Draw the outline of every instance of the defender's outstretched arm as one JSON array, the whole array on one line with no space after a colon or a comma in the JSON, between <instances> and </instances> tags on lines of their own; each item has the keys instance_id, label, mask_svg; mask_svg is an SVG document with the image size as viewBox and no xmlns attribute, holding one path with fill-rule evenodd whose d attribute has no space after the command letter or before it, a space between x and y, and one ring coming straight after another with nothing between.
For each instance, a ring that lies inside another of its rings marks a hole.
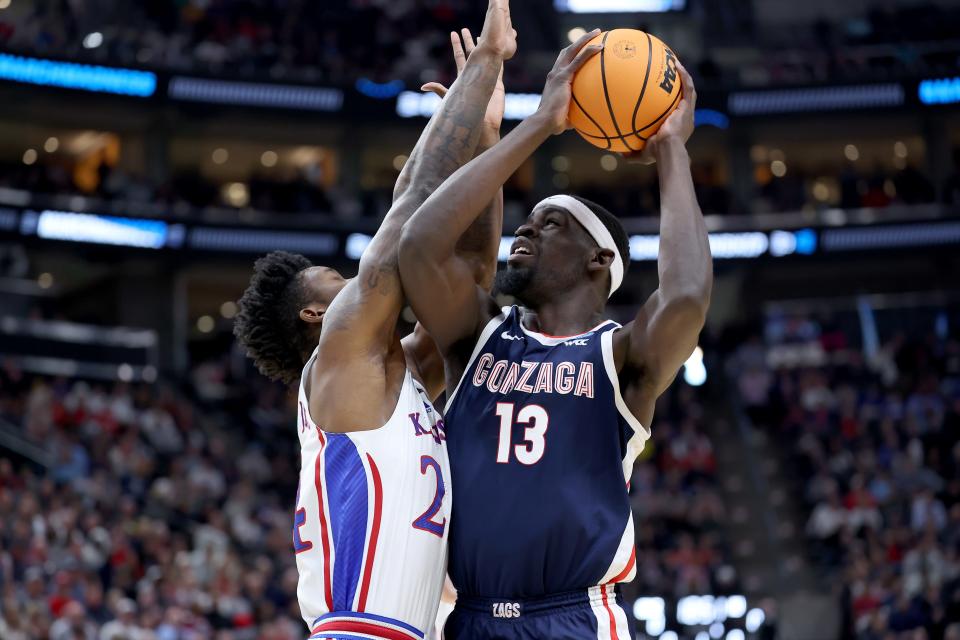
<instances>
[{"instance_id":1,"label":"defender's outstretched arm","mask_svg":"<svg viewBox=\"0 0 960 640\"><path fill-rule=\"evenodd\" d=\"M480 132L480 125L496 83L503 60L512 56L516 40L510 24L508 0L490 0L482 37L487 46L478 48L467 62L463 74L454 84L418 144L418 159L410 169L410 183L397 198L361 259L358 276L343 289L325 313L319 345L320 360L337 364L336 371L314 366L311 373L310 410L316 421L331 430L347 431L381 423L384 409L369 398L386 398L385 362L395 338L396 323L404 302L398 271L398 247L402 226L427 196L433 187L473 156ZM356 380L364 380L367 393L356 394ZM338 398L337 403L321 402L321 398Z\"/></svg>"},{"instance_id":2,"label":"defender's outstretched arm","mask_svg":"<svg viewBox=\"0 0 960 640\"><path fill-rule=\"evenodd\" d=\"M486 291L491 290L496 271L499 245L502 233L503 211L502 189L485 211L461 237L456 248L456 254L472 265L473 275L475 283ZM417 323L413 333L403 339L403 348L408 361L414 364L422 383L432 399L436 399L445 388L445 372L444 363L434 341L421 325ZM503 65L481 125L479 139L474 156L479 155L499 142L501 125L505 106L505 91L503 83ZM458 77L463 73L467 59L477 46L469 29L463 28L460 34L451 32L451 42L457 69ZM444 98L450 91L440 83L431 82L424 85L421 90L431 91Z\"/></svg>"},{"instance_id":3,"label":"defender's outstretched arm","mask_svg":"<svg viewBox=\"0 0 960 640\"><path fill-rule=\"evenodd\" d=\"M482 319L482 306L490 295L475 285L471 265L456 253L458 241L510 176L547 138L568 128L567 116L571 92L570 85L575 71L600 50L599 46L585 46L597 34L595 30L562 51L548 78L539 109L496 145L459 170L431 195L404 227L400 245L400 268L406 294L419 320L428 329L443 354L461 340L473 335Z\"/></svg>"},{"instance_id":4,"label":"defender's outstretched arm","mask_svg":"<svg viewBox=\"0 0 960 640\"><path fill-rule=\"evenodd\" d=\"M488 291L492 288L497 268L498 251L502 234L503 212L502 187L485 210L460 238L455 252L472 264L475 282ZM500 141L500 132L505 106L505 90L503 82L503 66L481 126L480 135L474 158L494 146ZM462 73L466 60L477 46L469 29L463 29L460 35L451 32L451 39L458 75ZM431 82L423 85L422 90L431 91L442 98L449 92L441 83Z\"/></svg>"}]
</instances>

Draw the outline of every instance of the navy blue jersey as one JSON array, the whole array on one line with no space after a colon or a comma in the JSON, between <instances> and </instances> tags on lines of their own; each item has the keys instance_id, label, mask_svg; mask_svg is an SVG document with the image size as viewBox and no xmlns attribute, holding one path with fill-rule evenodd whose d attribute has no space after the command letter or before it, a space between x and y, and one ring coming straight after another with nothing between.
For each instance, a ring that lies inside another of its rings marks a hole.
<instances>
[{"instance_id":1,"label":"navy blue jersey","mask_svg":"<svg viewBox=\"0 0 960 640\"><path fill-rule=\"evenodd\" d=\"M632 580L635 573L634 529L627 491L632 466L650 433L628 411L620 392L611 339L620 325L610 320L579 336L553 337L527 330L522 324L522 310L513 306L489 322L482 332L462 378L447 404L446 427L452 478L453 509L450 534L449 574L459 592L469 596L528 598Z\"/></svg>"}]
</instances>

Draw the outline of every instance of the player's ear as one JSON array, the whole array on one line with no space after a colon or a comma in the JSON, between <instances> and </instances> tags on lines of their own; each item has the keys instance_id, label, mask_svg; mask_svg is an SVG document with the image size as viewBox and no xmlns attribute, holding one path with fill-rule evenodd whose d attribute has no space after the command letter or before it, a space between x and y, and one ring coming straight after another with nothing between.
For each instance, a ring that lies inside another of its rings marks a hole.
<instances>
[{"instance_id":1,"label":"player's ear","mask_svg":"<svg viewBox=\"0 0 960 640\"><path fill-rule=\"evenodd\" d=\"M301 320L309 324L317 324L322 323L327 307L323 304L313 303L300 310L299 316Z\"/></svg>"},{"instance_id":2,"label":"player's ear","mask_svg":"<svg viewBox=\"0 0 960 640\"><path fill-rule=\"evenodd\" d=\"M609 269L615 257L614 251L604 248L596 248L593 252L590 260L588 264L588 270L593 271L605 270Z\"/></svg>"}]
</instances>

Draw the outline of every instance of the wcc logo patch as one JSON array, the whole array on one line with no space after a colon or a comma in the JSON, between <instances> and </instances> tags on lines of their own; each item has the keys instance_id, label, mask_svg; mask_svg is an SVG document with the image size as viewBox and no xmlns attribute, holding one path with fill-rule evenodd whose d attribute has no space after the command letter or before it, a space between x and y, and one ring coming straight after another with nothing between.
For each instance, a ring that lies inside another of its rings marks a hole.
<instances>
[{"instance_id":1,"label":"wcc logo patch","mask_svg":"<svg viewBox=\"0 0 960 640\"><path fill-rule=\"evenodd\" d=\"M677 76L676 63L676 57L670 49L665 48L664 50L666 58L664 65L664 76L662 81L659 86L668 94L672 93Z\"/></svg>"}]
</instances>

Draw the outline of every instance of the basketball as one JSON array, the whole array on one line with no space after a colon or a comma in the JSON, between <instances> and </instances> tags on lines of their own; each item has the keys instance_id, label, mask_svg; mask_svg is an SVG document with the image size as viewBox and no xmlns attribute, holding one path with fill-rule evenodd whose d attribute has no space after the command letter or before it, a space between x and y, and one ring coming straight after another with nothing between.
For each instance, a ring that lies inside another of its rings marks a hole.
<instances>
[{"instance_id":1,"label":"basketball","mask_svg":"<svg viewBox=\"0 0 960 640\"><path fill-rule=\"evenodd\" d=\"M645 32L631 29L615 29L598 35L588 45L603 43L604 49L585 63L574 78L572 90L573 94L569 116L570 123L583 138L596 147L613 152L628 153L642 150L650 137L655 134L665 119L678 106L681 96L681 81L676 67L677 57L661 40Z\"/></svg>"}]
</instances>

